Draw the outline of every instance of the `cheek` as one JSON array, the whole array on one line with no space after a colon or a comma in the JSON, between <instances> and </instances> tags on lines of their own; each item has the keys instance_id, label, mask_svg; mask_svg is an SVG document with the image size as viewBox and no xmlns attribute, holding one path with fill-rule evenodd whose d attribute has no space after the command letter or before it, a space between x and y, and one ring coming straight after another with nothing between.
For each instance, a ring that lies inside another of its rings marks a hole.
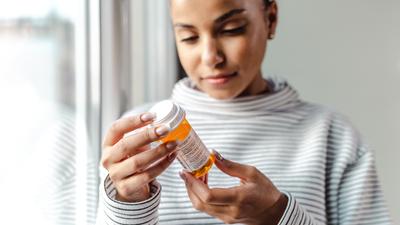
<instances>
[{"instance_id":1,"label":"cheek","mask_svg":"<svg viewBox=\"0 0 400 225\"><path fill-rule=\"evenodd\" d=\"M261 38L253 35L249 35L242 38L238 39L233 42L226 48L228 52L227 57L228 55L230 61L235 64L239 65L241 70L248 70L257 69L260 63L262 62L265 50L265 42L263 42Z\"/></svg>"},{"instance_id":2,"label":"cheek","mask_svg":"<svg viewBox=\"0 0 400 225\"><path fill-rule=\"evenodd\" d=\"M194 73L196 67L197 61L196 57L193 51L185 47L179 47L179 44L177 48L181 64L188 76L192 76Z\"/></svg>"}]
</instances>

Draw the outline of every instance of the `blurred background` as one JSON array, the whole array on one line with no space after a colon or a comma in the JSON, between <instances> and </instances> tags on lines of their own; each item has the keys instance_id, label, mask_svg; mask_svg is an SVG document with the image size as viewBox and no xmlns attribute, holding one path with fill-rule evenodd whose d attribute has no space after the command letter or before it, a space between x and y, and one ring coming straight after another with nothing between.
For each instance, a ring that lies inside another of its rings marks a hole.
<instances>
[{"instance_id":1,"label":"blurred background","mask_svg":"<svg viewBox=\"0 0 400 225\"><path fill-rule=\"evenodd\" d=\"M0 136L2 141L0 170L0 209L2 213L1 224L94 224L98 195L98 163L102 138L109 125L126 111L143 103L157 101L168 97L175 82L184 75L177 58L168 12L167 1L157 0L37 0L32 2L20 0L8 1L0 0L0 101L2 105L0 115ZM279 23L276 38L269 44L266 58L263 66L264 76L276 75L284 77L297 89L303 99L327 105L348 116L360 131L375 153L378 171L388 205L395 225L400 225L400 180L396 174L400 167L397 162L400 158L400 92L397 86L400 81L400 2L396 0L373 1L369 0L337 1L309 1L278 0L279 12Z\"/></svg>"}]
</instances>

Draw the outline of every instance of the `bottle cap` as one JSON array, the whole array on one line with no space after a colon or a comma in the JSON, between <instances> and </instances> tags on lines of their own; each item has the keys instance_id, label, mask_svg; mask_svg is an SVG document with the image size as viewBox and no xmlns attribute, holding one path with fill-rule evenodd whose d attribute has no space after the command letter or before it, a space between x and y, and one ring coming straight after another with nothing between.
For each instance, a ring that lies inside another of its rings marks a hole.
<instances>
[{"instance_id":1,"label":"bottle cap","mask_svg":"<svg viewBox=\"0 0 400 225\"><path fill-rule=\"evenodd\" d=\"M149 111L149 112L154 114L155 115L155 119L154 120L153 125L160 125L162 124L168 127L172 130L176 128L181 122L184 118L185 117L185 113L183 109L181 107L170 100L164 100L154 105Z\"/></svg>"}]
</instances>

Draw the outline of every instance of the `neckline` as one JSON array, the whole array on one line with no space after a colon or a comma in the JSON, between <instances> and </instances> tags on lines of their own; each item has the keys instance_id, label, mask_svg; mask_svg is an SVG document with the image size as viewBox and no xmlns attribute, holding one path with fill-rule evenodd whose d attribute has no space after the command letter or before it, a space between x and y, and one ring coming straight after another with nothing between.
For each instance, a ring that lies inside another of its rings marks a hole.
<instances>
[{"instance_id":1,"label":"neckline","mask_svg":"<svg viewBox=\"0 0 400 225\"><path fill-rule=\"evenodd\" d=\"M173 101L181 105L185 110L200 111L216 114L249 115L257 115L269 112L288 110L290 108L298 105L300 101L297 91L292 88L286 81L285 79L278 77L271 77L265 78L269 85L270 90L269 92L250 96L243 96L232 99L226 99L222 100L213 98L209 96L205 93L195 88L194 84L190 79L186 77L176 83L171 97Z\"/></svg>"}]
</instances>

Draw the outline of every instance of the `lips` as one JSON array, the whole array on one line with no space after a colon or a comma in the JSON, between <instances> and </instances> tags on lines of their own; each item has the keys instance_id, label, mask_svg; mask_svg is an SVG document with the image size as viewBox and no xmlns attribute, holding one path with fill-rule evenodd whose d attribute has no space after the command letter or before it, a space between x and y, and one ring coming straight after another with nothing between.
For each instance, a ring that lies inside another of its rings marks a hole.
<instances>
[{"instance_id":1,"label":"lips","mask_svg":"<svg viewBox=\"0 0 400 225\"><path fill-rule=\"evenodd\" d=\"M228 82L238 74L237 72L232 72L234 73L227 73L207 76L208 77L203 78L203 80L210 84L215 85L220 85L228 83Z\"/></svg>"}]
</instances>

